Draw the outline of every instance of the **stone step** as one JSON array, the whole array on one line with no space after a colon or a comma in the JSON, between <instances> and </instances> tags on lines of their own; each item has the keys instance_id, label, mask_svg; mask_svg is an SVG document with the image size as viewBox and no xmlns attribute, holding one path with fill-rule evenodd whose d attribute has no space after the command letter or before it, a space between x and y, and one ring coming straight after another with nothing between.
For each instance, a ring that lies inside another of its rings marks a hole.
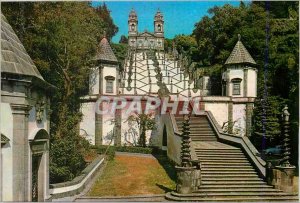
<instances>
[{"instance_id":1,"label":"stone step","mask_svg":"<svg viewBox=\"0 0 300 203\"><path fill-rule=\"evenodd\" d=\"M235 165L221 164L210 163L206 164L201 163L202 167L203 170L214 169L223 169L225 170L230 169L228 170L235 169L253 169L253 168L250 164L246 165L237 165L239 166Z\"/></svg>"},{"instance_id":2,"label":"stone step","mask_svg":"<svg viewBox=\"0 0 300 203\"><path fill-rule=\"evenodd\" d=\"M266 185L266 183L261 180L248 180L232 181L222 180L218 181L210 180L203 180L200 182L204 185L237 185L241 186L246 185L250 185L255 184L255 185L259 184Z\"/></svg>"},{"instance_id":3,"label":"stone step","mask_svg":"<svg viewBox=\"0 0 300 203\"><path fill-rule=\"evenodd\" d=\"M231 192L221 192L211 193L213 192L205 193L198 193L189 194L190 197L225 197L234 196L239 197L246 196L250 197L248 196L290 196L291 194L281 192L271 191L273 192L266 191L268 192L263 191L259 192L259 195L258 192L246 192L248 191L242 192L237 192L233 191Z\"/></svg>"},{"instance_id":4,"label":"stone step","mask_svg":"<svg viewBox=\"0 0 300 203\"><path fill-rule=\"evenodd\" d=\"M240 181L262 181L263 183L263 180L257 176L251 177L231 177L221 176L217 177L215 176L213 177L204 177L203 176L202 181L213 181L218 182L218 181L235 182L237 184L239 184Z\"/></svg>"},{"instance_id":5,"label":"stone step","mask_svg":"<svg viewBox=\"0 0 300 203\"><path fill-rule=\"evenodd\" d=\"M234 171L213 171L201 170L201 174L204 175L215 175L213 176L218 175L236 174L242 175L247 174L252 175L256 174L257 176L257 174L254 170L252 171L238 171L240 170Z\"/></svg>"},{"instance_id":6,"label":"stone step","mask_svg":"<svg viewBox=\"0 0 300 203\"><path fill-rule=\"evenodd\" d=\"M200 155L198 156L197 157L201 160L207 160L216 161L220 160L220 161L224 160L235 161L241 160L249 162L248 161L245 157L224 157L226 156L222 157L218 157L216 156L212 157Z\"/></svg>"},{"instance_id":7,"label":"stone step","mask_svg":"<svg viewBox=\"0 0 300 203\"><path fill-rule=\"evenodd\" d=\"M243 155L245 154L208 154L204 153L206 154L200 152L196 152L197 157L206 158L204 157L213 158L247 158Z\"/></svg>"},{"instance_id":8,"label":"stone step","mask_svg":"<svg viewBox=\"0 0 300 203\"><path fill-rule=\"evenodd\" d=\"M217 141L217 138L213 136L192 136L194 137L191 136L192 141Z\"/></svg>"},{"instance_id":9,"label":"stone step","mask_svg":"<svg viewBox=\"0 0 300 203\"><path fill-rule=\"evenodd\" d=\"M238 152L226 152L220 153L222 152L208 151L203 151L195 150L195 152L201 154L209 156L221 156L225 155L223 156L230 155L228 156L233 155L243 155L243 156L245 155L241 152L236 151Z\"/></svg>"},{"instance_id":10,"label":"stone step","mask_svg":"<svg viewBox=\"0 0 300 203\"><path fill-rule=\"evenodd\" d=\"M222 148L212 149L203 149L195 148L195 151L207 152L222 153L234 153L238 152L242 153L242 150L238 148L230 148L220 147Z\"/></svg>"},{"instance_id":11,"label":"stone step","mask_svg":"<svg viewBox=\"0 0 300 203\"><path fill-rule=\"evenodd\" d=\"M205 180L209 178L209 179L213 178L217 179L232 178L258 178L258 175L256 174L250 174L248 173L244 174L234 173L236 174L230 173L232 174L226 173L228 174L223 173L217 174L212 174L202 173L201 176L204 179L202 180L206 179Z\"/></svg>"},{"instance_id":12,"label":"stone step","mask_svg":"<svg viewBox=\"0 0 300 203\"><path fill-rule=\"evenodd\" d=\"M226 160L214 159L199 159L202 164L209 164L224 165L224 164L227 165L229 164L232 165L244 164L251 165L248 160L238 160L230 159L232 160L228 159Z\"/></svg>"},{"instance_id":13,"label":"stone step","mask_svg":"<svg viewBox=\"0 0 300 203\"><path fill-rule=\"evenodd\" d=\"M183 194L173 193L175 192L171 193L175 196L180 197L212 197L216 198L221 197L239 197L237 198L244 197L255 197L259 196L262 197L266 196L269 197L273 196L280 197L288 196L292 196L291 194L282 192L260 192L258 195L257 192L233 192L215 193L199 193Z\"/></svg>"},{"instance_id":14,"label":"stone step","mask_svg":"<svg viewBox=\"0 0 300 203\"><path fill-rule=\"evenodd\" d=\"M206 129L213 130L213 129L209 124L205 123L197 123L195 124L190 124L190 129L200 130L203 129L203 130ZM182 129L183 124L179 122L177 122L177 127L181 127Z\"/></svg>"},{"instance_id":15,"label":"stone step","mask_svg":"<svg viewBox=\"0 0 300 203\"><path fill-rule=\"evenodd\" d=\"M202 168L201 171L206 172L215 172L217 173L229 171L227 172L252 172L254 171L255 173L255 169L251 167L245 168L235 168L237 167L231 168L227 168L222 167L218 168Z\"/></svg>"},{"instance_id":16,"label":"stone step","mask_svg":"<svg viewBox=\"0 0 300 203\"><path fill-rule=\"evenodd\" d=\"M233 188L211 188L205 189L200 187L198 192L196 193L216 193L221 192L219 193L225 192L229 192L227 193L234 192L282 192L282 191L277 189L271 188L265 187L267 188L262 187L252 188L234 188L234 191Z\"/></svg>"},{"instance_id":17,"label":"stone step","mask_svg":"<svg viewBox=\"0 0 300 203\"><path fill-rule=\"evenodd\" d=\"M195 137L190 139L192 139L192 141L199 142L212 142L217 141L217 138L211 137L213 138L201 138Z\"/></svg>"},{"instance_id":18,"label":"stone step","mask_svg":"<svg viewBox=\"0 0 300 203\"><path fill-rule=\"evenodd\" d=\"M262 197L258 196L242 197L220 197L216 198L208 197L200 197L202 198L196 197L179 197L173 196L168 193L166 196L166 199L174 201L196 202L235 202L233 201L240 202L258 202L271 201L278 202L287 201L291 201L293 202L298 201L298 197L296 196L282 196L284 197L278 196L266 196Z\"/></svg>"},{"instance_id":19,"label":"stone step","mask_svg":"<svg viewBox=\"0 0 300 203\"><path fill-rule=\"evenodd\" d=\"M228 186L228 184L218 185L201 185L199 188L199 190L206 189L227 189L231 190L246 188L244 189L259 188L257 189L265 188L269 188L274 189L274 187L266 184L261 184L262 183L258 184L242 185L229 184Z\"/></svg>"},{"instance_id":20,"label":"stone step","mask_svg":"<svg viewBox=\"0 0 300 203\"><path fill-rule=\"evenodd\" d=\"M193 136L215 136L215 133L209 132L192 132L188 135Z\"/></svg>"}]
</instances>

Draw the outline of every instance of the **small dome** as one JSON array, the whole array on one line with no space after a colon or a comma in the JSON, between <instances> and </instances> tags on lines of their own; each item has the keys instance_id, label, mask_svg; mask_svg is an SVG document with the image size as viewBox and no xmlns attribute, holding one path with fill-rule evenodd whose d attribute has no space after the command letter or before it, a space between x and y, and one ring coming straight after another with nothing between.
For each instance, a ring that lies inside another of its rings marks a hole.
<instances>
[{"instance_id":1,"label":"small dome","mask_svg":"<svg viewBox=\"0 0 300 203\"><path fill-rule=\"evenodd\" d=\"M137 15L134 9L133 9L130 11L129 18L137 18Z\"/></svg>"},{"instance_id":2,"label":"small dome","mask_svg":"<svg viewBox=\"0 0 300 203\"><path fill-rule=\"evenodd\" d=\"M163 16L162 12L158 9L158 10L155 15L155 20L163 20Z\"/></svg>"}]
</instances>

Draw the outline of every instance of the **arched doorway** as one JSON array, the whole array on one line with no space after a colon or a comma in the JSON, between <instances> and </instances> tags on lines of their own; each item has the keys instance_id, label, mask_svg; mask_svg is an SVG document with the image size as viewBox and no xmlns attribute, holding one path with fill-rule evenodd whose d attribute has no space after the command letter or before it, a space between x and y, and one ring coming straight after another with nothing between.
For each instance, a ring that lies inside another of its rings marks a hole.
<instances>
[{"instance_id":1,"label":"arched doorway","mask_svg":"<svg viewBox=\"0 0 300 203\"><path fill-rule=\"evenodd\" d=\"M33 140L30 140L31 156L31 201L34 202L40 201L44 201L45 197L45 193L48 183L47 178L48 180L48 171L49 165L48 161L49 141L49 135L47 131L43 129L40 129L36 134Z\"/></svg>"}]
</instances>

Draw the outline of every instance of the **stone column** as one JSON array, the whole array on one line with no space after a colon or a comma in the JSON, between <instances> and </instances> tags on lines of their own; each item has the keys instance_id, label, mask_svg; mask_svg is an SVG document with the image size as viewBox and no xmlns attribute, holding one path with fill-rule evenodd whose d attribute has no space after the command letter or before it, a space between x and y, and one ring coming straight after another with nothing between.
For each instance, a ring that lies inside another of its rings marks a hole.
<instances>
[{"instance_id":1,"label":"stone column","mask_svg":"<svg viewBox=\"0 0 300 203\"><path fill-rule=\"evenodd\" d=\"M121 119L122 119L121 116L122 111L119 109L117 109L115 113L115 121L114 136L114 145L119 146L121 146L121 126L122 128Z\"/></svg>"},{"instance_id":2,"label":"stone column","mask_svg":"<svg viewBox=\"0 0 300 203\"><path fill-rule=\"evenodd\" d=\"M248 84L248 68L246 68L244 69L244 73L243 88L244 92L243 96L246 97L248 96L247 90Z\"/></svg>"},{"instance_id":3,"label":"stone column","mask_svg":"<svg viewBox=\"0 0 300 203\"><path fill-rule=\"evenodd\" d=\"M30 181L29 172L30 167L29 166L29 152L28 129L28 125L29 105L21 104L11 104L12 111L13 117L13 134L12 145L13 161L12 159L13 165L13 190L14 194L13 201L31 201L30 193L31 195L31 189L29 186Z\"/></svg>"}]
</instances>

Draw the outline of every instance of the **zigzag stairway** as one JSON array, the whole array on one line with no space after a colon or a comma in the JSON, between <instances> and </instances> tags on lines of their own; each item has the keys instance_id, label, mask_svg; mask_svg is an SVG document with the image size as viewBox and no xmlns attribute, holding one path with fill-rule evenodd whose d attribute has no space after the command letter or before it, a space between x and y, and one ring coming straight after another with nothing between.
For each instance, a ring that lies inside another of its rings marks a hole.
<instances>
[{"instance_id":1,"label":"zigzag stairway","mask_svg":"<svg viewBox=\"0 0 300 203\"><path fill-rule=\"evenodd\" d=\"M179 201L245 201L298 201L298 196L280 191L267 184L259 175L254 166L246 156L241 148L220 142L217 137L206 116L192 116L190 119L190 136L192 141L191 143L201 164L201 185L198 191L187 195L181 195L174 192L167 195L167 198L172 200ZM183 119L182 117L176 117L178 129L181 133Z\"/></svg>"}]
</instances>

